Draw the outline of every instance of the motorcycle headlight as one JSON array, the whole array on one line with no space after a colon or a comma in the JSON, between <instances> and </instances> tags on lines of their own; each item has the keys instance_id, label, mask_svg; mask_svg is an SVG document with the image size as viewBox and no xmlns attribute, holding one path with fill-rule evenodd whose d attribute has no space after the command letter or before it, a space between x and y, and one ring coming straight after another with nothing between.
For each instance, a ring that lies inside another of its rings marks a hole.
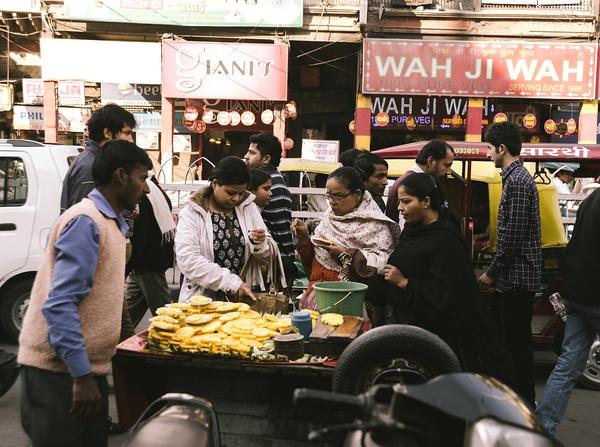
<instances>
[{"instance_id":1,"label":"motorcycle headlight","mask_svg":"<svg viewBox=\"0 0 600 447\"><path fill-rule=\"evenodd\" d=\"M504 424L493 419L482 419L476 423L470 430L466 437L467 441L465 445L475 447L512 447L517 446L540 447L552 447L553 442L543 435L524 429L510 425Z\"/></svg>"}]
</instances>

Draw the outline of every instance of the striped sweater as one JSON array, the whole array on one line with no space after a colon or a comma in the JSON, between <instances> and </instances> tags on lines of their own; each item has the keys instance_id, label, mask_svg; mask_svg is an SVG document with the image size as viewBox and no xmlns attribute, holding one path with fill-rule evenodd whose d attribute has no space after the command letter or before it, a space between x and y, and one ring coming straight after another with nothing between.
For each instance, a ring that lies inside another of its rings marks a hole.
<instances>
[{"instance_id":1,"label":"striped sweater","mask_svg":"<svg viewBox=\"0 0 600 447\"><path fill-rule=\"evenodd\" d=\"M273 238L277 243L281 253L282 258L288 258L293 261L295 254L295 249L290 228L292 221L291 213L292 205L291 195L281 173L275 167L268 166L262 169L271 175L272 181L272 197L269 204L262 212L262 216Z\"/></svg>"}]
</instances>

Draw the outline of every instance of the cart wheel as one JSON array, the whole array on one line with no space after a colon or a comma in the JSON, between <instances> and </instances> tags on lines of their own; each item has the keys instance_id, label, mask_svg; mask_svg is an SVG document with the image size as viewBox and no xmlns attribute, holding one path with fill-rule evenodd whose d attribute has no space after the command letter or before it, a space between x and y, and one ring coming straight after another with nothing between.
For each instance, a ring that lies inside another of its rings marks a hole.
<instances>
[{"instance_id":1,"label":"cart wheel","mask_svg":"<svg viewBox=\"0 0 600 447\"><path fill-rule=\"evenodd\" d=\"M364 392L374 385L395 383L412 384L424 383L438 375L462 371L459 360L449 346L436 335L422 328L406 325L388 325L373 329L357 338L344 350L337 363L332 386L334 392L350 394L358 394Z\"/></svg>"}]
</instances>

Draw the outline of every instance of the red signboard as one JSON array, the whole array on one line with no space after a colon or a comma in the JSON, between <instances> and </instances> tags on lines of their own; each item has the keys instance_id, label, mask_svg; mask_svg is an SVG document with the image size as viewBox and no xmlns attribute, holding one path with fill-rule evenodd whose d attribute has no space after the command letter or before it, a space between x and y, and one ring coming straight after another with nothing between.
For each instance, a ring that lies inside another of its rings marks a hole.
<instances>
[{"instance_id":1,"label":"red signboard","mask_svg":"<svg viewBox=\"0 0 600 447\"><path fill-rule=\"evenodd\" d=\"M257 100L271 100L284 101L287 97L288 47L284 45L266 44L199 42L190 41L182 42L162 41L162 91L164 96L170 98L212 98L216 96L222 99Z\"/></svg>"},{"instance_id":2,"label":"red signboard","mask_svg":"<svg viewBox=\"0 0 600 447\"><path fill-rule=\"evenodd\" d=\"M386 39L364 39L362 92L366 94L382 94L445 95L475 97L497 97L520 98L528 97L561 99L594 99L596 92L597 43L535 42L493 41L466 41Z\"/></svg>"}]
</instances>

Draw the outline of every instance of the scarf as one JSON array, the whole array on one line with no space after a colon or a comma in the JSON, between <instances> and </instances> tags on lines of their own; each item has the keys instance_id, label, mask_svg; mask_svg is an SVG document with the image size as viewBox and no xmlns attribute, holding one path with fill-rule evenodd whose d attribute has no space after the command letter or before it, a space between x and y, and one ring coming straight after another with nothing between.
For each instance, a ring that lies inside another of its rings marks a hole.
<instances>
[{"instance_id":1,"label":"scarf","mask_svg":"<svg viewBox=\"0 0 600 447\"><path fill-rule=\"evenodd\" d=\"M147 178L147 183L149 187L150 191L147 195L149 201L155 218L162 235L162 243L171 241L173 239L176 226L169 207L161 190L154 182Z\"/></svg>"},{"instance_id":2,"label":"scarf","mask_svg":"<svg viewBox=\"0 0 600 447\"><path fill-rule=\"evenodd\" d=\"M377 254L387 258L395 248L399 238L400 231L398 225L382 213L380 209L368 191L365 191L361 202L357 208L351 212L342 216L335 215L330 209L315 230L315 235L346 247ZM327 269L338 272L342 272L342 266L339 261L331 256L325 248L315 247L315 255L318 262Z\"/></svg>"}]
</instances>

